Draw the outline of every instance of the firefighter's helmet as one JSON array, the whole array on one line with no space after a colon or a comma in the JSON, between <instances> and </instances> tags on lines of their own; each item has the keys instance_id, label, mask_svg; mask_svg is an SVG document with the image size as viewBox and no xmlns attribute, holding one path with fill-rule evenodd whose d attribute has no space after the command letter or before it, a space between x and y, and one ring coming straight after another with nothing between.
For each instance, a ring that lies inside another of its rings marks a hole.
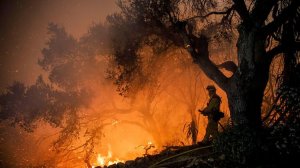
<instances>
[{"instance_id":1,"label":"firefighter's helmet","mask_svg":"<svg viewBox=\"0 0 300 168\"><path fill-rule=\"evenodd\" d=\"M214 85L208 85L206 89L209 91L216 91L216 89Z\"/></svg>"}]
</instances>

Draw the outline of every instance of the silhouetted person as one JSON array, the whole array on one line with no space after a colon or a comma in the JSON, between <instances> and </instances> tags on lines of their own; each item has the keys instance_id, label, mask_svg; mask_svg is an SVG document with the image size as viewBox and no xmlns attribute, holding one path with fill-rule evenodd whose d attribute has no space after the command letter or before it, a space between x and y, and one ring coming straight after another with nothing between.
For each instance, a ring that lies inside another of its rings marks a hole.
<instances>
[{"instance_id":1,"label":"silhouetted person","mask_svg":"<svg viewBox=\"0 0 300 168\"><path fill-rule=\"evenodd\" d=\"M206 133L201 143L203 144L207 144L209 141L209 139L211 135L214 139L218 133L218 122L220 118L216 118L216 113L219 112L220 109L221 99L216 93L216 89L213 85L209 85L206 89L208 90L208 93L210 98L208 103L207 104L207 108L206 106L203 110L199 110L203 115L208 117L208 123L206 129Z\"/></svg>"}]
</instances>

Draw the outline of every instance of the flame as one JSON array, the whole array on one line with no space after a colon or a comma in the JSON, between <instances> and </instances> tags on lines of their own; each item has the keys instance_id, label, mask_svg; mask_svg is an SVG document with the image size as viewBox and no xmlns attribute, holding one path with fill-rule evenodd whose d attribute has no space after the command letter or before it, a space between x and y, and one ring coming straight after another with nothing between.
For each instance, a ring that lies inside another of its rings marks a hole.
<instances>
[{"instance_id":1,"label":"flame","mask_svg":"<svg viewBox=\"0 0 300 168\"><path fill-rule=\"evenodd\" d=\"M97 162L102 168L105 164L105 157L100 154L98 154L97 158Z\"/></svg>"},{"instance_id":2,"label":"flame","mask_svg":"<svg viewBox=\"0 0 300 168\"><path fill-rule=\"evenodd\" d=\"M112 158L112 153L109 149L108 153L107 158Z\"/></svg>"},{"instance_id":3,"label":"flame","mask_svg":"<svg viewBox=\"0 0 300 168\"><path fill-rule=\"evenodd\" d=\"M103 156L100 154L97 155L97 166L101 166L101 167L108 166L119 163L120 162L124 163L124 160L121 160L117 158L116 159L112 159L113 157L112 152L113 151L109 150L108 149L107 156ZM96 167L96 166L92 166L95 167Z\"/></svg>"}]
</instances>

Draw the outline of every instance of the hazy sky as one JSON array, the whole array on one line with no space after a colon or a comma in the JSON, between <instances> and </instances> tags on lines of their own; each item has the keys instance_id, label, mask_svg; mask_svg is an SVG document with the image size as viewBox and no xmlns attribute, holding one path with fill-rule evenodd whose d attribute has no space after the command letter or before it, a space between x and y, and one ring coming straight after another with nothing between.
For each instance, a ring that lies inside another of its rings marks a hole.
<instances>
[{"instance_id":1,"label":"hazy sky","mask_svg":"<svg viewBox=\"0 0 300 168\"><path fill-rule=\"evenodd\" d=\"M118 10L114 0L0 0L0 81L0 90L4 88L13 81L16 80L30 84L34 82L37 75L41 73L41 70L37 64L37 61L48 37L47 34L47 26L49 22L53 22L65 27L67 31L77 37L79 37L86 32L88 28L92 23L96 23L100 21L104 21L106 16Z\"/></svg>"}]
</instances>

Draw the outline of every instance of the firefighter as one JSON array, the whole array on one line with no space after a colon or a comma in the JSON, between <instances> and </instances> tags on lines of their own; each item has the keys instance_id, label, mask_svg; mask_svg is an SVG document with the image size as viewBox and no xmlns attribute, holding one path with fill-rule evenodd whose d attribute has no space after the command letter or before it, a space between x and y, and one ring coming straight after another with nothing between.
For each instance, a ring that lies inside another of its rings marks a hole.
<instances>
[{"instance_id":1,"label":"firefighter","mask_svg":"<svg viewBox=\"0 0 300 168\"><path fill-rule=\"evenodd\" d=\"M209 100L206 107L202 110L199 110L199 112L203 115L208 117L208 123L206 129L206 133L201 143L203 144L207 144L209 142L210 138L211 135L214 139L218 133L218 122L220 118L216 118L215 114L219 112L220 110L221 98L216 93L216 89L214 85L208 85L206 89L207 89L210 98Z\"/></svg>"}]
</instances>

